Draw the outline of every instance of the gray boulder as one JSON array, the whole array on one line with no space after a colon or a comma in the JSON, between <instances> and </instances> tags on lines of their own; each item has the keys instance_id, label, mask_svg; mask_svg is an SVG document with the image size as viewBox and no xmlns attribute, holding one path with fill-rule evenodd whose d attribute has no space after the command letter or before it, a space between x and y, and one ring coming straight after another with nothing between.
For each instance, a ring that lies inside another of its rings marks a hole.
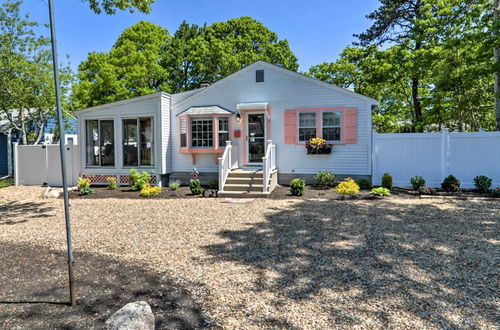
<instances>
[{"instance_id":1,"label":"gray boulder","mask_svg":"<svg viewBox=\"0 0 500 330\"><path fill-rule=\"evenodd\" d=\"M109 318L106 322L107 328L113 330L155 330L155 319L149 304L143 301L139 301L137 302L129 303L120 309Z\"/></svg>"}]
</instances>

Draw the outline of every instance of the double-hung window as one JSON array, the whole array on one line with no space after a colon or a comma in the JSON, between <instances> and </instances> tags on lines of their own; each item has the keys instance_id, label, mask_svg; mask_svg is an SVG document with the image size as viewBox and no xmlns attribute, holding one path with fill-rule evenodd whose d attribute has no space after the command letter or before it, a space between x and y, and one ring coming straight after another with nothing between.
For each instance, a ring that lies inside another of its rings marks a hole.
<instances>
[{"instance_id":1,"label":"double-hung window","mask_svg":"<svg viewBox=\"0 0 500 330\"><path fill-rule=\"evenodd\" d=\"M342 115L340 111L336 111L326 112L326 111L322 113L322 139L329 141L341 141L341 125Z\"/></svg>"},{"instance_id":2,"label":"double-hung window","mask_svg":"<svg viewBox=\"0 0 500 330\"><path fill-rule=\"evenodd\" d=\"M213 121L212 117L191 117L191 147L198 148L206 148L213 147L213 138L214 132Z\"/></svg>"},{"instance_id":3,"label":"double-hung window","mask_svg":"<svg viewBox=\"0 0 500 330\"><path fill-rule=\"evenodd\" d=\"M114 120L86 120L86 166L115 166L114 145Z\"/></svg>"},{"instance_id":4,"label":"double-hung window","mask_svg":"<svg viewBox=\"0 0 500 330\"><path fill-rule=\"evenodd\" d=\"M123 166L154 166L154 151L153 144L154 140L153 129L153 118L149 117L140 117L142 118L123 119L122 123L123 139Z\"/></svg>"},{"instance_id":5,"label":"double-hung window","mask_svg":"<svg viewBox=\"0 0 500 330\"><path fill-rule=\"evenodd\" d=\"M229 118L227 117L219 117L218 122L218 146L221 147L225 147L226 145L226 141L229 140Z\"/></svg>"},{"instance_id":6,"label":"double-hung window","mask_svg":"<svg viewBox=\"0 0 500 330\"><path fill-rule=\"evenodd\" d=\"M313 138L317 138L316 117L316 112L299 112L299 123L298 127L299 133L299 142L306 142Z\"/></svg>"}]
</instances>

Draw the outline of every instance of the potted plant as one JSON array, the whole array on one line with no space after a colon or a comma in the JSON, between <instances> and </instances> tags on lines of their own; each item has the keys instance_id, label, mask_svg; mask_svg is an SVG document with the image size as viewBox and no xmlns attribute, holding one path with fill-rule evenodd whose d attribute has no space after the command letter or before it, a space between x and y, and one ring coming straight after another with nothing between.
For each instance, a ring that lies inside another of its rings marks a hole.
<instances>
[{"instance_id":1,"label":"potted plant","mask_svg":"<svg viewBox=\"0 0 500 330\"><path fill-rule=\"evenodd\" d=\"M308 142L306 144L307 154L310 155L325 154L327 155L332 153L333 145L328 143L324 139L320 138L313 138Z\"/></svg>"}]
</instances>

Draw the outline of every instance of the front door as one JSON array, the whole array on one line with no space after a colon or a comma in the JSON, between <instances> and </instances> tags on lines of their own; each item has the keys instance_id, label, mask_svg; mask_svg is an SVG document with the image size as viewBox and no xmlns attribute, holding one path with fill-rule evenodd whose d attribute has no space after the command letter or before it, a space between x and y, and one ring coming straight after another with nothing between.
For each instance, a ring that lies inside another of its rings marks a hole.
<instances>
[{"instance_id":1,"label":"front door","mask_svg":"<svg viewBox=\"0 0 500 330\"><path fill-rule=\"evenodd\" d=\"M251 112L247 114L247 129L248 163L251 164L262 164L262 159L265 155L266 128L265 116L264 112Z\"/></svg>"}]
</instances>

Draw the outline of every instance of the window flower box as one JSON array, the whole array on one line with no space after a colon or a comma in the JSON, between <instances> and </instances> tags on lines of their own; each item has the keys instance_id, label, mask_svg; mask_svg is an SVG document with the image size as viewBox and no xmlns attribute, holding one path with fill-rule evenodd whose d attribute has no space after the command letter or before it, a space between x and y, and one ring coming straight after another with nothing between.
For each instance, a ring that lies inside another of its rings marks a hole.
<instances>
[{"instance_id":1,"label":"window flower box","mask_svg":"<svg viewBox=\"0 0 500 330\"><path fill-rule=\"evenodd\" d=\"M313 138L308 142L307 142L305 146L306 146L307 154L310 155L327 155L331 154L333 149L333 145L328 143L323 139L319 138Z\"/></svg>"}]
</instances>

